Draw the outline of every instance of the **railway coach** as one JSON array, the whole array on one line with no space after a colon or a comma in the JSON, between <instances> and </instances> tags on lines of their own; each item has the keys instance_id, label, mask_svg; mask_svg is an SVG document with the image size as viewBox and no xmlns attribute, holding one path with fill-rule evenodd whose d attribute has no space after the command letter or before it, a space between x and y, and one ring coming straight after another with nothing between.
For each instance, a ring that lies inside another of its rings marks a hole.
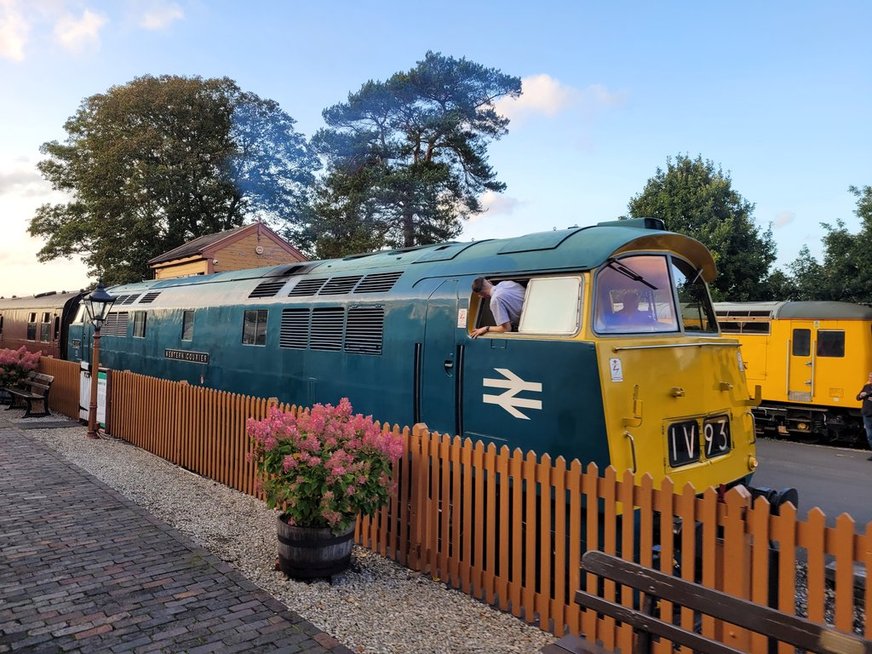
<instances>
[{"instance_id":1,"label":"railway coach","mask_svg":"<svg viewBox=\"0 0 872 654\"><path fill-rule=\"evenodd\" d=\"M16 350L23 346L29 351L57 358L65 358L67 351L67 338L69 325L76 316L83 293L79 292L67 293L46 292L34 296L15 298L0 298L0 348Z\"/></svg>"},{"instance_id":2,"label":"railway coach","mask_svg":"<svg viewBox=\"0 0 872 654\"><path fill-rule=\"evenodd\" d=\"M805 301L801 302L770 302L716 303L715 308L722 332L739 340L748 383L762 387L762 403L754 411L759 429L772 435L853 444L866 444L866 438L860 413L861 403L855 398L872 368L872 307L842 302Z\"/></svg>"},{"instance_id":3,"label":"railway coach","mask_svg":"<svg viewBox=\"0 0 872 654\"><path fill-rule=\"evenodd\" d=\"M349 397L356 409L399 424L426 422L431 430L522 449L649 474L700 488L748 481L756 466L753 419L736 340L721 338L706 283L716 275L713 259L702 243L664 230L659 220L639 219L540 233L517 238L432 245L274 267L128 284L109 289L118 298L101 332L101 363L110 367L304 405ZM482 275L494 282L514 279L526 288L518 331L470 337L474 328L494 323L486 300L471 293L471 282ZM69 359L90 359L91 331L82 311L70 328ZM631 298L637 313L632 321L620 319Z\"/></svg>"}]
</instances>

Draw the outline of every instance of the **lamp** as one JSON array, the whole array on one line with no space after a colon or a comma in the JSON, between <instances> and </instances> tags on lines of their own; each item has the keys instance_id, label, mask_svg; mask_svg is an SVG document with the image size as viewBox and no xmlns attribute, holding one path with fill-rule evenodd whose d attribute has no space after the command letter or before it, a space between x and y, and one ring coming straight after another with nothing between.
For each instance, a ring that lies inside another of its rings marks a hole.
<instances>
[{"instance_id":1,"label":"lamp","mask_svg":"<svg viewBox=\"0 0 872 654\"><path fill-rule=\"evenodd\" d=\"M117 298L107 293L101 280L94 291L85 298L85 306L88 317L94 327L93 342L93 353L91 369L91 382L87 437L94 439L99 438L97 431L97 395L100 347L100 331L114 303Z\"/></svg>"}]
</instances>

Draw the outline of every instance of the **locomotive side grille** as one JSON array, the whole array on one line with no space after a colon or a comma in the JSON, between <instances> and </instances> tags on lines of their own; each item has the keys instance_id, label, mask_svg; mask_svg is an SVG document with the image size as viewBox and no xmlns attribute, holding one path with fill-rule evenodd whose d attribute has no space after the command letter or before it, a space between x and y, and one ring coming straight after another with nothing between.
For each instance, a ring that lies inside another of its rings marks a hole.
<instances>
[{"instance_id":1,"label":"locomotive side grille","mask_svg":"<svg viewBox=\"0 0 872 654\"><path fill-rule=\"evenodd\" d=\"M248 298L263 298L275 296L287 281L290 277L283 277L278 279L272 279L261 282L250 294Z\"/></svg>"},{"instance_id":2,"label":"locomotive side grille","mask_svg":"<svg viewBox=\"0 0 872 654\"><path fill-rule=\"evenodd\" d=\"M154 292L149 292L144 295L140 301L140 304L151 303L160 295L160 291L152 291Z\"/></svg>"},{"instance_id":3,"label":"locomotive side grille","mask_svg":"<svg viewBox=\"0 0 872 654\"><path fill-rule=\"evenodd\" d=\"M340 307L319 307L314 309L311 318L310 349L318 350L342 351L342 346L344 319L344 309Z\"/></svg>"},{"instance_id":4,"label":"locomotive side grille","mask_svg":"<svg viewBox=\"0 0 872 654\"><path fill-rule=\"evenodd\" d=\"M122 304L126 305L133 304L139 298L139 294L132 294L128 296L127 295L123 302L117 302L116 300L116 304Z\"/></svg>"},{"instance_id":5,"label":"locomotive side grille","mask_svg":"<svg viewBox=\"0 0 872 654\"><path fill-rule=\"evenodd\" d=\"M369 293L386 292L391 289L402 274L402 270L397 272L381 273L366 275L354 290L354 294L363 293Z\"/></svg>"},{"instance_id":6,"label":"locomotive side grille","mask_svg":"<svg viewBox=\"0 0 872 654\"><path fill-rule=\"evenodd\" d=\"M321 295L331 295L348 294L362 277L360 274L356 276L348 276L331 278L321 289L318 294Z\"/></svg>"},{"instance_id":7,"label":"locomotive side grille","mask_svg":"<svg viewBox=\"0 0 872 654\"><path fill-rule=\"evenodd\" d=\"M299 281L291 290L288 295L290 297L295 297L310 296L316 294L321 288L327 280L323 278L319 279L304 278Z\"/></svg>"},{"instance_id":8,"label":"locomotive side grille","mask_svg":"<svg viewBox=\"0 0 872 654\"><path fill-rule=\"evenodd\" d=\"M127 336L128 312L110 312L103 326L102 331L104 335L115 336Z\"/></svg>"},{"instance_id":9,"label":"locomotive side grille","mask_svg":"<svg viewBox=\"0 0 872 654\"><path fill-rule=\"evenodd\" d=\"M117 306L123 304L125 300L130 296L128 295L120 295L122 296L117 296L115 300L115 306Z\"/></svg>"},{"instance_id":10,"label":"locomotive side grille","mask_svg":"<svg viewBox=\"0 0 872 654\"><path fill-rule=\"evenodd\" d=\"M282 310L280 334L280 347L285 348L302 349L306 349L308 345L310 309L306 308L292 308Z\"/></svg>"},{"instance_id":11,"label":"locomotive side grille","mask_svg":"<svg viewBox=\"0 0 872 654\"><path fill-rule=\"evenodd\" d=\"M346 332L345 351L366 354L381 354L382 349L384 326L384 306L362 306L349 308Z\"/></svg>"}]
</instances>

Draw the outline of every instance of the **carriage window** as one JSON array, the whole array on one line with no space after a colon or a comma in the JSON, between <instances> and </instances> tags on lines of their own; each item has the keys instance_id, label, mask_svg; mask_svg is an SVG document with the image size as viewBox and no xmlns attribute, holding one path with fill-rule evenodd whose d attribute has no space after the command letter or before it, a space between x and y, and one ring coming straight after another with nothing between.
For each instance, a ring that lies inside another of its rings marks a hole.
<instances>
[{"instance_id":1,"label":"carriage window","mask_svg":"<svg viewBox=\"0 0 872 654\"><path fill-rule=\"evenodd\" d=\"M181 341L191 341L193 337L194 317L194 310L185 310L183 313L183 323Z\"/></svg>"},{"instance_id":2,"label":"carriage window","mask_svg":"<svg viewBox=\"0 0 872 654\"><path fill-rule=\"evenodd\" d=\"M3 328L3 316L4 315L0 314L0 336L2 336Z\"/></svg>"},{"instance_id":3,"label":"carriage window","mask_svg":"<svg viewBox=\"0 0 872 654\"><path fill-rule=\"evenodd\" d=\"M845 356L845 335L843 331L819 331L816 350L817 356L824 357L836 357L840 358Z\"/></svg>"},{"instance_id":4,"label":"carriage window","mask_svg":"<svg viewBox=\"0 0 872 654\"><path fill-rule=\"evenodd\" d=\"M694 332L717 333L717 324L715 316L701 272L683 260L672 258L672 270L673 278L676 288L682 321L685 331Z\"/></svg>"},{"instance_id":5,"label":"carriage window","mask_svg":"<svg viewBox=\"0 0 872 654\"><path fill-rule=\"evenodd\" d=\"M31 312L28 317L27 331L26 340L35 341L37 336L37 317L35 312Z\"/></svg>"},{"instance_id":6,"label":"carriage window","mask_svg":"<svg viewBox=\"0 0 872 654\"><path fill-rule=\"evenodd\" d=\"M599 270L596 279L595 331L602 333L641 333L678 331L678 323L674 308L672 290L666 258L662 256L640 255L611 261Z\"/></svg>"},{"instance_id":7,"label":"carriage window","mask_svg":"<svg viewBox=\"0 0 872 654\"><path fill-rule=\"evenodd\" d=\"M138 338L145 338L146 320L146 311L136 311L134 314L133 337Z\"/></svg>"},{"instance_id":8,"label":"carriage window","mask_svg":"<svg viewBox=\"0 0 872 654\"><path fill-rule=\"evenodd\" d=\"M522 333L557 334L575 334L579 327L579 312L582 283L581 277L547 277L530 279L528 285L518 331Z\"/></svg>"},{"instance_id":9,"label":"carriage window","mask_svg":"<svg viewBox=\"0 0 872 654\"><path fill-rule=\"evenodd\" d=\"M810 350L811 333L809 329L794 329L793 333L792 352L793 356L809 356L811 349Z\"/></svg>"},{"instance_id":10,"label":"carriage window","mask_svg":"<svg viewBox=\"0 0 872 654\"><path fill-rule=\"evenodd\" d=\"M42 314L42 320L40 326L40 342L49 342L51 333L51 314L47 312Z\"/></svg>"},{"instance_id":11,"label":"carriage window","mask_svg":"<svg viewBox=\"0 0 872 654\"><path fill-rule=\"evenodd\" d=\"M266 326L268 311L264 310L247 310L244 314L244 321L242 343L252 345L266 345Z\"/></svg>"}]
</instances>

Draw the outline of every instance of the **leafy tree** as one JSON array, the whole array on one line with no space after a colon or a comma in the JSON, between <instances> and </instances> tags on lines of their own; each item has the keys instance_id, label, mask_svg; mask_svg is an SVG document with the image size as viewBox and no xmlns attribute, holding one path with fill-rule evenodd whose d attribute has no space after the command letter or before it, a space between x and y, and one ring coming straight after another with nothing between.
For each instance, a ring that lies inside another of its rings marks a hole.
<instances>
[{"instance_id":1,"label":"leafy tree","mask_svg":"<svg viewBox=\"0 0 872 654\"><path fill-rule=\"evenodd\" d=\"M276 221L278 216L294 221L305 202L315 162L302 137L293 130L294 121L274 102L240 90L232 80L171 76L145 76L85 99L65 125L67 140L43 143L41 151L46 157L37 166L54 189L66 192L69 201L39 206L29 225L29 234L48 239L38 254L40 261L80 254L92 273L110 283L119 283L149 276L148 260L193 238L241 225L249 217Z\"/></svg>"},{"instance_id":2,"label":"leafy tree","mask_svg":"<svg viewBox=\"0 0 872 654\"><path fill-rule=\"evenodd\" d=\"M769 293L766 284L769 267L775 259L775 247L770 228L761 234L752 217L754 206L733 189L730 177L710 161L678 154L674 159L668 157L666 171L659 168L640 194L630 200L628 208L631 217L652 217L662 219L668 229L695 237L712 251L718 268L718 275L711 288L715 299L734 301L756 300Z\"/></svg>"},{"instance_id":3,"label":"leafy tree","mask_svg":"<svg viewBox=\"0 0 872 654\"><path fill-rule=\"evenodd\" d=\"M312 142L328 163L328 175L314 208L315 215L311 233L318 252L348 253L357 247L406 247L446 240L460 233L460 221L482 210L478 197L486 190L499 192L506 188L487 161L487 144L507 133L508 119L495 112L494 101L505 96L517 97L521 90L520 79L463 59L457 59L430 52L410 71L396 73L384 82L368 81L346 101L322 112L328 127L318 132Z\"/></svg>"},{"instance_id":4,"label":"leafy tree","mask_svg":"<svg viewBox=\"0 0 872 654\"><path fill-rule=\"evenodd\" d=\"M867 186L862 189L852 186L848 190L858 199L855 214L861 220L858 234L850 234L842 220L836 220L835 225L822 223L825 234L822 240L824 253L822 265L813 257L807 247L803 247L798 258L789 265L793 282L797 290L798 299L843 301L859 303L872 303L872 257L868 245L872 236L872 187Z\"/></svg>"}]
</instances>

